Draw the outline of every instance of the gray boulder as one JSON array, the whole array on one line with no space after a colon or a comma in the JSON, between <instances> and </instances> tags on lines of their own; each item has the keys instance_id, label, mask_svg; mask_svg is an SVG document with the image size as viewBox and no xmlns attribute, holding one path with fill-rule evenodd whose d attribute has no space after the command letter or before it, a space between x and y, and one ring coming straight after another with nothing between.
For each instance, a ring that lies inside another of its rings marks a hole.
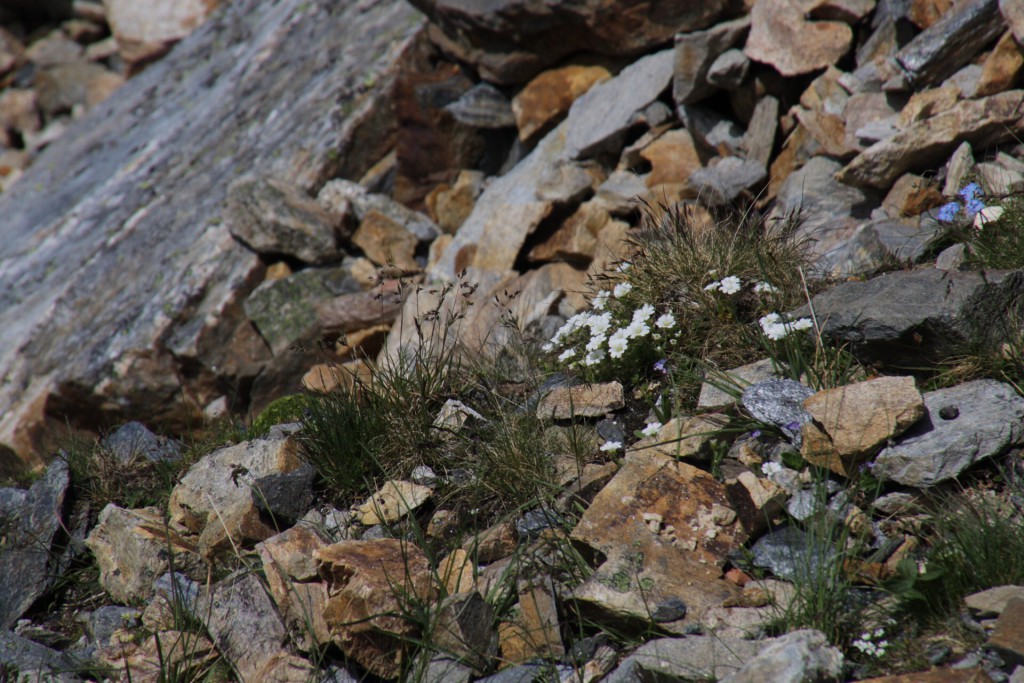
<instances>
[{"instance_id":1,"label":"gray boulder","mask_svg":"<svg viewBox=\"0 0 1024 683\"><path fill-rule=\"evenodd\" d=\"M262 279L264 268L258 256L231 237L224 216L228 186L243 172L256 171L312 193L331 177L359 177L388 152L389 130L395 126L390 103L395 64L421 24L420 15L401 0L377 0L340 4L327 0L284 0L278 3L242 0L225 4L171 52L69 128L67 133L44 150L16 184L0 195L4 237L0 242L0 376L0 474L42 463L40 444L47 416L86 426L131 418L182 428L201 421L201 407L221 395L242 395L269 357L238 304Z\"/></svg>"},{"instance_id":2,"label":"gray boulder","mask_svg":"<svg viewBox=\"0 0 1024 683\"><path fill-rule=\"evenodd\" d=\"M1024 401L1010 385L993 380L978 380L923 394L927 415L892 445L884 449L875 460L872 473L881 480L892 480L907 486L929 486L952 478L976 462L999 454L1024 441Z\"/></svg>"},{"instance_id":3,"label":"gray boulder","mask_svg":"<svg viewBox=\"0 0 1024 683\"><path fill-rule=\"evenodd\" d=\"M1020 318L1024 310L1024 271L955 272L926 269L914 271L891 272L865 282L844 282L813 298L813 307L824 336L846 345L863 362L880 362L893 366L915 367L963 352L973 347L995 349L1015 332L1009 322ZM806 305L790 314L797 317L810 315L810 308Z\"/></svg>"},{"instance_id":4,"label":"gray boulder","mask_svg":"<svg viewBox=\"0 0 1024 683\"><path fill-rule=\"evenodd\" d=\"M753 659L747 661L739 671L722 679L720 683L760 683L767 680L776 683L811 683L841 680L843 672L844 657L837 648L830 646L824 632L806 629L792 632L770 640Z\"/></svg>"}]
</instances>

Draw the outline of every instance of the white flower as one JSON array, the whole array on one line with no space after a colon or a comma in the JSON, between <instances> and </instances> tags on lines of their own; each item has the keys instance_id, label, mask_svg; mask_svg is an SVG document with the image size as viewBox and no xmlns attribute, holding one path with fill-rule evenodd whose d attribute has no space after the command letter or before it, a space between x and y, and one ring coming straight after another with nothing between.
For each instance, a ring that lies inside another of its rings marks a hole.
<instances>
[{"instance_id":1,"label":"white flower","mask_svg":"<svg viewBox=\"0 0 1024 683\"><path fill-rule=\"evenodd\" d=\"M611 313L606 312L600 315L591 315L586 324L590 329L592 335L605 335L611 327Z\"/></svg>"},{"instance_id":2,"label":"white flower","mask_svg":"<svg viewBox=\"0 0 1024 683\"><path fill-rule=\"evenodd\" d=\"M613 289L613 295L617 298L621 298L629 293L632 289L632 285L628 282L623 282L616 285Z\"/></svg>"},{"instance_id":3,"label":"white flower","mask_svg":"<svg viewBox=\"0 0 1024 683\"><path fill-rule=\"evenodd\" d=\"M798 320L791 323L792 330L804 330L813 328L813 321L809 318L802 318Z\"/></svg>"},{"instance_id":4,"label":"white flower","mask_svg":"<svg viewBox=\"0 0 1024 683\"><path fill-rule=\"evenodd\" d=\"M605 334L596 334L598 335L593 335L585 347L588 352L592 352L600 350L607 338Z\"/></svg>"},{"instance_id":5,"label":"white flower","mask_svg":"<svg viewBox=\"0 0 1024 683\"><path fill-rule=\"evenodd\" d=\"M719 289L723 293L729 295L737 293L741 289L742 285L740 278L736 276L729 276L721 280Z\"/></svg>"},{"instance_id":6,"label":"white flower","mask_svg":"<svg viewBox=\"0 0 1024 683\"><path fill-rule=\"evenodd\" d=\"M673 329L676 325L676 321L674 317L671 313L665 313L658 318L655 323L656 326L661 329Z\"/></svg>"},{"instance_id":7,"label":"white flower","mask_svg":"<svg viewBox=\"0 0 1024 683\"><path fill-rule=\"evenodd\" d=\"M632 264L627 261L623 261L625 262L620 263L618 267L616 271L625 273L630 269Z\"/></svg>"},{"instance_id":8,"label":"white flower","mask_svg":"<svg viewBox=\"0 0 1024 683\"><path fill-rule=\"evenodd\" d=\"M622 443L617 441L608 441L601 445L599 450L606 452L613 452L622 449Z\"/></svg>"},{"instance_id":9,"label":"white flower","mask_svg":"<svg viewBox=\"0 0 1024 683\"><path fill-rule=\"evenodd\" d=\"M754 288L754 292L759 294L766 293L774 293L778 291L778 288L765 281L762 281L755 284Z\"/></svg>"},{"instance_id":10,"label":"white flower","mask_svg":"<svg viewBox=\"0 0 1024 683\"><path fill-rule=\"evenodd\" d=\"M707 271L707 274L711 276L716 276L718 271L717 269L711 269Z\"/></svg>"},{"instance_id":11,"label":"white flower","mask_svg":"<svg viewBox=\"0 0 1024 683\"><path fill-rule=\"evenodd\" d=\"M776 462L769 461L762 464L761 471L770 479L774 475L780 473L782 470L782 465Z\"/></svg>"},{"instance_id":12,"label":"white flower","mask_svg":"<svg viewBox=\"0 0 1024 683\"><path fill-rule=\"evenodd\" d=\"M645 304L633 312L632 321L634 323L641 322L645 322L651 318L655 312L655 310L653 306L649 304Z\"/></svg>"},{"instance_id":13,"label":"white flower","mask_svg":"<svg viewBox=\"0 0 1024 683\"><path fill-rule=\"evenodd\" d=\"M650 328L646 323L634 321L623 330L626 336L631 339L643 337L650 333Z\"/></svg>"},{"instance_id":14,"label":"white flower","mask_svg":"<svg viewBox=\"0 0 1024 683\"><path fill-rule=\"evenodd\" d=\"M600 349L591 351L584 357L584 364L587 366L592 366L601 362L605 357L605 353L603 349Z\"/></svg>"},{"instance_id":15,"label":"white flower","mask_svg":"<svg viewBox=\"0 0 1024 683\"><path fill-rule=\"evenodd\" d=\"M617 330L611 337L608 342L609 354L611 357L617 359L623 356L627 348L629 339L624 330Z\"/></svg>"},{"instance_id":16,"label":"white flower","mask_svg":"<svg viewBox=\"0 0 1024 683\"><path fill-rule=\"evenodd\" d=\"M553 350L554 347L552 342L546 342L541 346L541 350L545 352L549 352Z\"/></svg>"},{"instance_id":17,"label":"white flower","mask_svg":"<svg viewBox=\"0 0 1024 683\"><path fill-rule=\"evenodd\" d=\"M594 297L592 301L592 305L594 309L601 310L605 308L610 295L610 292L606 290L600 290Z\"/></svg>"},{"instance_id":18,"label":"white flower","mask_svg":"<svg viewBox=\"0 0 1024 683\"><path fill-rule=\"evenodd\" d=\"M565 362L572 358L576 355L576 349L570 348L563 351L558 357L559 362Z\"/></svg>"},{"instance_id":19,"label":"white flower","mask_svg":"<svg viewBox=\"0 0 1024 683\"><path fill-rule=\"evenodd\" d=\"M985 224L996 221L1003 215L1004 211L1003 207L997 206L992 206L984 208L975 215L974 222L974 226L977 230L981 230Z\"/></svg>"},{"instance_id":20,"label":"white flower","mask_svg":"<svg viewBox=\"0 0 1024 683\"><path fill-rule=\"evenodd\" d=\"M659 432L663 425L659 422L653 422L647 424L641 432L642 435L647 437L656 435Z\"/></svg>"},{"instance_id":21,"label":"white flower","mask_svg":"<svg viewBox=\"0 0 1024 683\"><path fill-rule=\"evenodd\" d=\"M714 291L718 290L721 286L721 282L715 281L704 287L704 291Z\"/></svg>"}]
</instances>

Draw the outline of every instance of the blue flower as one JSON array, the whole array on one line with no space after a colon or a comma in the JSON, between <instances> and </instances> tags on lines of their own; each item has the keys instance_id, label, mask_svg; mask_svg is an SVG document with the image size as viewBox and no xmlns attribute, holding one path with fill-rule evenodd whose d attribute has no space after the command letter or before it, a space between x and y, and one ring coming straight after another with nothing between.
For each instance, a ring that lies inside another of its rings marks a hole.
<instances>
[{"instance_id":1,"label":"blue flower","mask_svg":"<svg viewBox=\"0 0 1024 683\"><path fill-rule=\"evenodd\" d=\"M970 183L958 192L959 196L968 204L984 194L984 193L977 183Z\"/></svg>"},{"instance_id":2,"label":"blue flower","mask_svg":"<svg viewBox=\"0 0 1024 683\"><path fill-rule=\"evenodd\" d=\"M939 221L946 222L950 222L954 221L957 214L961 208L959 203L955 202L949 202L940 208L936 216Z\"/></svg>"},{"instance_id":3,"label":"blue flower","mask_svg":"<svg viewBox=\"0 0 1024 683\"><path fill-rule=\"evenodd\" d=\"M763 431L759 430L752 430L754 431L750 432L749 437L753 439L757 439L761 437Z\"/></svg>"},{"instance_id":4,"label":"blue flower","mask_svg":"<svg viewBox=\"0 0 1024 683\"><path fill-rule=\"evenodd\" d=\"M653 369L658 372L662 374L667 374L666 363L667 359L663 359L654 363Z\"/></svg>"},{"instance_id":5,"label":"blue flower","mask_svg":"<svg viewBox=\"0 0 1024 683\"><path fill-rule=\"evenodd\" d=\"M967 202L965 209L969 218L972 217L986 207L986 206L980 199L974 198Z\"/></svg>"}]
</instances>

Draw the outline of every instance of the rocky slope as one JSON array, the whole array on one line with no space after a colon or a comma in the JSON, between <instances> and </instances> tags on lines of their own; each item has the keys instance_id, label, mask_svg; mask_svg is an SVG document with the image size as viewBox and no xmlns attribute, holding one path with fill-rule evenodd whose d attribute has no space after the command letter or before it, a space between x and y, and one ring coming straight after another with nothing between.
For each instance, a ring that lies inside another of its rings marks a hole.
<instances>
[{"instance_id":1,"label":"rocky slope","mask_svg":"<svg viewBox=\"0 0 1024 683\"><path fill-rule=\"evenodd\" d=\"M764 637L796 585L792 563L809 544L798 523L819 516L867 520L885 551L863 561L886 578L896 577L917 542L906 501L995 459L1011 463L1023 437L1024 403L1012 385L988 379L922 392L908 376L882 376L819 392L744 370L743 413L779 430L770 440L735 440L726 459L734 469L709 473L709 414L738 412L734 399L704 396L697 416L680 416L637 441L621 430L631 407L620 383L554 388L535 409L545 420L578 417L607 443L626 441L625 458L611 461L598 449L559 474L560 506L525 510L435 555L400 540L410 519L428 538L445 523L439 492L450 473L420 471L337 510L313 505L315 477L291 425L208 454L181 475L166 507L82 506L51 437L57 427L89 436L133 418L178 435L212 415L256 413L282 393L330 390L340 367L366 374L361 356L408 351L423 341L416 317L438 305L443 283L472 282L460 341L470 347L501 348L513 339L502 316L545 336L588 305L588 281L625 258L640 221L636 201L690 205L699 217L738 201L777 219L799 209L820 275L865 276L917 261L919 268L840 283L811 302L822 332L880 371L942 360L968 340L996 349L1016 341L1005 322L1021 315L1021 273L962 271L970 244L956 244L935 259L928 244L978 197L961 195L968 178L983 182L990 205L1024 192L1024 14L1013 1L813 2L700 3L699 11L646 2L506 3L480 11L457 3L380 0L355 3L232 0L199 26L138 33L121 2L52 4L57 23L41 38L0 32L0 143L7 176L0 199L0 471L46 470L30 489L1 488L0 675L147 680L178 666L248 681L415 677L430 680L855 680L871 669L850 658L851 648L814 629ZM1020 597L1009 588L974 612L994 620L984 648L931 658L944 667L915 680L1006 680L1023 656ZM78 612L86 633L73 643L53 618L68 599L56 577L81 565L97 567L103 594ZM134 462L175 462L183 449L134 425L108 435L105 447L128 472ZM92 69L99 79L70 104L46 105L47 88L63 71ZM867 464L891 497L861 510L842 487ZM826 501L807 472L778 455L787 448L833 477ZM585 556L586 578L560 576L556 557L568 547ZM606 635L622 630L648 642L634 649ZM239 571L218 577L227 548L240 562ZM95 48L109 29L118 52ZM421 607L430 619L410 619L410 604ZM742 568L775 577L754 583ZM103 673L74 672L84 659Z\"/></svg>"}]
</instances>

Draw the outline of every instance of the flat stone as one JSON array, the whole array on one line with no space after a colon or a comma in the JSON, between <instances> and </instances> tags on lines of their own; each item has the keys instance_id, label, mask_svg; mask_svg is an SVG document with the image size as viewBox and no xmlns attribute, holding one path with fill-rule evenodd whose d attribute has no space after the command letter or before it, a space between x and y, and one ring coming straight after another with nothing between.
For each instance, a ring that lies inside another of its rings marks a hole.
<instances>
[{"instance_id":1,"label":"flat stone","mask_svg":"<svg viewBox=\"0 0 1024 683\"><path fill-rule=\"evenodd\" d=\"M76 667L74 660L66 654L37 643L14 633L4 628L0 633L0 666L6 671L10 671L42 681L52 681L56 683L75 683L81 679L71 673Z\"/></svg>"},{"instance_id":2,"label":"flat stone","mask_svg":"<svg viewBox=\"0 0 1024 683\"><path fill-rule=\"evenodd\" d=\"M896 56L908 88L920 89L940 82L971 60L974 55L997 38L1005 28L996 0L972 0L957 5L903 47Z\"/></svg>"},{"instance_id":3,"label":"flat stone","mask_svg":"<svg viewBox=\"0 0 1024 683\"><path fill-rule=\"evenodd\" d=\"M244 303L245 312L276 355L281 355L297 342L317 338L319 320L316 305L322 302L330 302L343 295L362 292L362 288L351 272L351 260L342 266L305 269L283 278L264 282L251 293ZM379 301L375 303L378 311L382 308Z\"/></svg>"},{"instance_id":4,"label":"flat stone","mask_svg":"<svg viewBox=\"0 0 1024 683\"><path fill-rule=\"evenodd\" d=\"M496 654L498 643L497 634L493 626L495 612L477 591L448 595L434 607L436 617L432 622L431 641L443 652L458 659L478 671L485 670L491 662L491 658Z\"/></svg>"},{"instance_id":5,"label":"flat stone","mask_svg":"<svg viewBox=\"0 0 1024 683\"><path fill-rule=\"evenodd\" d=\"M110 71L101 65L84 61L56 65L37 71L35 79L35 86L40 110L45 114L52 117L79 109L90 108L100 103L124 84L124 77Z\"/></svg>"},{"instance_id":6,"label":"flat stone","mask_svg":"<svg viewBox=\"0 0 1024 683\"><path fill-rule=\"evenodd\" d=\"M172 522L179 523L200 535L199 547L204 554L231 542L237 544L252 540L264 540L276 532L262 521L251 488L257 479L271 474L291 472L303 465L298 456L298 445L294 438L277 436L243 443L217 450L192 466L171 493L169 507Z\"/></svg>"},{"instance_id":7,"label":"flat stone","mask_svg":"<svg viewBox=\"0 0 1024 683\"><path fill-rule=\"evenodd\" d=\"M369 260L380 266L392 266L407 271L415 271L420 268L414 256L419 239L402 225L376 210L371 210L366 213L352 237L352 244L360 248Z\"/></svg>"},{"instance_id":8,"label":"flat stone","mask_svg":"<svg viewBox=\"0 0 1024 683\"><path fill-rule=\"evenodd\" d=\"M965 603L975 618L982 619L996 617L1002 614L1011 599L1016 598L1024 599L1024 586L1007 585L996 587L966 596Z\"/></svg>"},{"instance_id":9,"label":"flat stone","mask_svg":"<svg viewBox=\"0 0 1024 683\"><path fill-rule=\"evenodd\" d=\"M815 420L814 427L823 429L826 436L825 443L809 440L805 431L802 455L810 463L826 467L843 476L850 476L858 465L873 455L882 444L906 431L925 414L924 402L916 387L914 377L884 377L821 391L804 400L803 405Z\"/></svg>"},{"instance_id":10,"label":"flat stone","mask_svg":"<svg viewBox=\"0 0 1024 683\"><path fill-rule=\"evenodd\" d=\"M908 674L890 675L868 679L864 679L859 683L989 683L993 680L983 668L977 667L971 667L964 669L941 668L923 672L917 672ZM1011 678L1011 683L1017 683Z\"/></svg>"},{"instance_id":11,"label":"flat stone","mask_svg":"<svg viewBox=\"0 0 1024 683\"><path fill-rule=\"evenodd\" d=\"M437 225L427 216L417 211L410 209L385 195L368 191L360 184L340 178L336 178L326 183L317 195L317 200L323 208L332 213L343 214L348 211L347 205L351 205L359 222L363 222L372 211L381 214L411 233L421 242L430 242L442 233Z\"/></svg>"},{"instance_id":12,"label":"flat stone","mask_svg":"<svg viewBox=\"0 0 1024 683\"><path fill-rule=\"evenodd\" d=\"M673 85L673 98L677 104L689 104L699 101L714 91L714 86L707 81L708 73L714 61L725 51L735 47L745 36L749 30L751 21L749 17L742 17L734 20L720 23L709 29L677 34L675 38L675 59Z\"/></svg>"},{"instance_id":13,"label":"flat stone","mask_svg":"<svg viewBox=\"0 0 1024 683\"><path fill-rule=\"evenodd\" d=\"M669 183L685 184L691 174L702 167L702 161L690 133L685 128L667 131L640 151L640 156L651 164L651 171L643 181L649 187Z\"/></svg>"},{"instance_id":14,"label":"flat stone","mask_svg":"<svg viewBox=\"0 0 1024 683\"><path fill-rule=\"evenodd\" d=\"M863 362L879 361L894 366L914 366L926 360L936 361L958 353L968 341L989 348L996 348L1005 341L1004 316L1016 314L1013 302L1024 287L1024 275L1016 271L987 271L984 278L979 273L924 270L888 273L864 282L844 282L813 298L813 305L824 336L849 345L850 350ZM794 318L809 314L809 307L805 306L790 313ZM900 307L893 307L891 301L901 301Z\"/></svg>"},{"instance_id":15,"label":"flat stone","mask_svg":"<svg viewBox=\"0 0 1024 683\"><path fill-rule=\"evenodd\" d=\"M812 254L823 256L845 242L862 222L869 219L871 210L880 203L881 198L876 192L846 185L835 180L834 174L842 168L842 163L820 156L811 159L799 170L791 173L779 189L773 216L782 216L800 210L799 234L815 241L811 244ZM825 266L832 265L826 261Z\"/></svg>"},{"instance_id":16,"label":"flat stone","mask_svg":"<svg viewBox=\"0 0 1024 683\"><path fill-rule=\"evenodd\" d=\"M598 187L592 202L607 211L613 216L624 216L632 214L637 208L637 200L648 195L648 189L646 183L646 177L627 170L616 170Z\"/></svg>"},{"instance_id":17,"label":"flat stone","mask_svg":"<svg viewBox=\"0 0 1024 683\"><path fill-rule=\"evenodd\" d=\"M976 462L1000 454L1012 446L1020 444L1024 438L1024 401L1009 385L993 380L976 380L953 387L925 393L926 416L893 445L884 449L876 459L872 473L882 480L893 480L908 486L929 486L954 477Z\"/></svg>"},{"instance_id":18,"label":"flat stone","mask_svg":"<svg viewBox=\"0 0 1024 683\"><path fill-rule=\"evenodd\" d=\"M176 460L181 457L184 448L182 444L176 440L154 434L141 423L133 420L123 425L102 440L102 445L114 453L121 462L126 464L137 458L141 458L150 462L166 462Z\"/></svg>"},{"instance_id":19,"label":"flat stone","mask_svg":"<svg viewBox=\"0 0 1024 683\"><path fill-rule=\"evenodd\" d=\"M339 242L350 235L351 231L345 229L344 220L346 216L328 213L319 203L294 186L273 178L244 177L232 184L228 191L227 223L232 235L259 254L288 256L312 264L321 264L340 260L343 255Z\"/></svg>"},{"instance_id":20,"label":"flat stone","mask_svg":"<svg viewBox=\"0 0 1024 683\"><path fill-rule=\"evenodd\" d=\"M313 484L316 477L316 469L306 462L300 467L285 473L274 473L260 477L253 482L253 499L259 510L270 518L278 525L285 525L293 523L304 515L313 503Z\"/></svg>"},{"instance_id":21,"label":"flat stone","mask_svg":"<svg viewBox=\"0 0 1024 683\"><path fill-rule=\"evenodd\" d=\"M540 262L559 260L575 263L582 262L590 263L597 251L598 238L603 228L612 220L608 211L593 202L585 202L571 215L545 240L531 249L528 255L531 261Z\"/></svg>"},{"instance_id":22,"label":"flat stone","mask_svg":"<svg viewBox=\"0 0 1024 683\"><path fill-rule=\"evenodd\" d=\"M737 400L733 395L722 390L719 386L732 384L738 393L751 384L768 379L775 379L779 377L771 359L765 359L730 370L724 371L720 377L714 377L710 383L707 379L702 383L697 406L699 410L720 410L733 406Z\"/></svg>"},{"instance_id":23,"label":"flat stone","mask_svg":"<svg viewBox=\"0 0 1024 683\"><path fill-rule=\"evenodd\" d=\"M807 21L799 6L786 0L771 0L756 3L751 10L751 31L744 50L749 59L771 65L784 76L794 76L810 72L834 64L849 50L854 35L846 23L826 21Z\"/></svg>"},{"instance_id":24,"label":"flat stone","mask_svg":"<svg viewBox=\"0 0 1024 683\"><path fill-rule=\"evenodd\" d=\"M525 141L546 133L563 117L567 114L574 101L595 85L611 78L611 74L606 67L595 65L580 65L570 65L543 71L526 84L512 100L512 105L520 140Z\"/></svg>"},{"instance_id":25,"label":"flat stone","mask_svg":"<svg viewBox=\"0 0 1024 683\"><path fill-rule=\"evenodd\" d=\"M722 52L711 64L707 71L706 79L709 84L728 90L739 88L748 74L750 66L750 61L741 49L732 48Z\"/></svg>"},{"instance_id":26,"label":"flat stone","mask_svg":"<svg viewBox=\"0 0 1024 683\"><path fill-rule=\"evenodd\" d=\"M1024 664L1024 597L1015 596L1009 599L1003 609L988 640L988 645L996 650L1008 661L1017 665Z\"/></svg>"},{"instance_id":27,"label":"flat stone","mask_svg":"<svg viewBox=\"0 0 1024 683\"><path fill-rule=\"evenodd\" d=\"M158 0L144 7L130 0L104 0L106 19L118 43L121 56L127 62L140 64L154 60L166 52L172 44L185 37L204 21L218 5L217 0L187 0L181 3L174 0Z\"/></svg>"},{"instance_id":28,"label":"flat stone","mask_svg":"<svg viewBox=\"0 0 1024 683\"><path fill-rule=\"evenodd\" d=\"M561 420L577 417L588 417L601 416L624 407L624 395L622 385L616 381L599 384L556 387L543 397L537 406L537 413L539 417Z\"/></svg>"},{"instance_id":29,"label":"flat stone","mask_svg":"<svg viewBox=\"0 0 1024 683\"><path fill-rule=\"evenodd\" d=\"M699 150L707 156L735 156L741 152L743 141L743 131L737 124L718 110L701 105L680 105L677 109L678 117L692 136Z\"/></svg>"},{"instance_id":30,"label":"flat stone","mask_svg":"<svg viewBox=\"0 0 1024 683\"><path fill-rule=\"evenodd\" d=\"M975 169L980 177L986 190L996 195L1005 195L1017 193L1024 189L1024 173L1014 169L1008 169L1002 164L987 162L976 163Z\"/></svg>"},{"instance_id":31,"label":"flat stone","mask_svg":"<svg viewBox=\"0 0 1024 683\"><path fill-rule=\"evenodd\" d=\"M917 122L872 145L856 157L835 176L842 183L880 188L888 187L903 173L916 169L927 169L942 161L964 140L976 147L993 147L1024 131L1024 119L1016 108L1024 94L1022 90L1012 90L976 100L959 101L949 109Z\"/></svg>"},{"instance_id":32,"label":"flat stone","mask_svg":"<svg viewBox=\"0 0 1024 683\"><path fill-rule=\"evenodd\" d=\"M777 513L786 507L788 495L785 489L766 478L760 477L749 471L743 471L737 476L735 481L726 481L728 493L740 521L746 531L752 536L763 531Z\"/></svg>"},{"instance_id":33,"label":"flat stone","mask_svg":"<svg viewBox=\"0 0 1024 683\"><path fill-rule=\"evenodd\" d=\"M1024 9L1012 0L999 0L999 9L1006 23L1019 43L1024 44Z\"/></svg>"},{"instance_id":34,"label":"flat stone","mask_svg":"<svg viewBox=\"0 0 1024 683\"><path fill-rule=\"evenodd\" d=\"M759 683L765 681L784 683L801 683L805 681L837 679L843 675L844 658L840 650L830 645L825 634L817 630L805 629L791 632L765 642L755 657L745 662L742 668L720 680L724 683Z\"/></svg>"},{"instance_id":35,"label":"flat stone","mask_svg":"<svg viewBox=\"0 0 1024 683\"><path fill-rule=\"evenodd\" d=\"M124 509L110 503L101 511L98 521L85 542L95 558L100 571L100 584L113 599L123 604L134 604L146 600L152 595L154 581L169 570L172 556L175 568L184 569L197 565L199 559L195 554L196 544L188 539L188 530L179 524L165 522L162 511L158 508Z\"/></svg>"},{"instance_id":36,"label":"flat stone","mask_svg":"<svg viewBox=\"0 0 1024 683\"><path fill-rule=\"evenodd\" d=\"M791 580L809 576L815 576L821 571L829 571L827 565L836 562L837 552L825 538L817 538L795 526L788 525L769 532L756 541L752 547L753 561L756 566L771 570L779 578Z\"/></svg>"},{"instance_id":37,"label":"flat stone","mask_svg":"<svg viewBox=\"0 0 1024 683\"><path fill-rule=\"evenodd\" d=\"M698 195L702 202L712 206L722 206L737 200L743 192L755 189L767 179L767 171L763 165L758 162L730 156L720 159L718 163L697 169L689 175L688 184Z\"/></svg>"},{"instance_id":38,"label":"flat stone","mask_svg":"<svg viewBox=\"0 0 1024 683\"><path fill-rule=\"evenodd\" d=\"M574 102L570 110L569 119L572 124L567 131L565 149L567 156L575 159L590 157L619 145L631 123L634 114L654 101L668 86L672 79L674 50L663 50L640 59L624 69L615 78L596 85Z\"/></svg>"},{"instance_id":39,"label":"flat stone","mask_svg":"<svg viewBox=\"0 0 1024 683\"><path fill-rule=\"evenodd\" d=\"M512 111L511 103L505 95L495 87L485 82L481 82L475 85L465 92L455 101L445 106L445 110L451 113L455 119L461 123L477 128L500 128L511 127L515 125L515 118Z\"/></svg>"},{"instance_id":40,"label":"flat stone","mask_svg":"<svg viewBox=\"0 0 1024 683\"><path fill-rule=\"evenodd\" d=\"M498 84L524 83L544 68L575 52L597 52L607 55L631 56L644 54L671 41L675 34L707 28L732 10L732 6L722 0L652 9L649 5L633 0L589 0L571 5L515 0L504 0L496 4L470 5L454 0L416 0L415 6L431 18L430 38L459 60L473 65L483 79ZM606 17L623 17L629 20L609 21Z\"/></svg>"},{"instance_id":41,"label":"flat stone","mask_svg":"<svg viewBox=\"0 0 1024 683\"><path fill-rule=\"evenodd\" d=\"M515 549L518 543L514 526L510 523L503 522L477 534L466 542L463 547L477 561L485 564L494 562L510 555Z\"/></svg>"},{"instance_id":42,"label":"flat stone","mask_svg":"<svg viewBox=\"0 0 1024 683\"><path fill-rule=\"evenodd\" d=\"M628 657L605 679L606 683L628 683L659 678L680 681L690 681L719 680L739 670L747 661L751 660L764 645L760 642L734 638L723 638L707 635L695 635L682 638L664 638L648 641Z\"/></svg>"},{"instance_id":43,"label":"flat stone","mask_svg":"<svg viewBox=\"0 0 1024 683\"><path fill-rule=\"evenodd\" d=\"M474 170L462 169L451 187L444 183L437 185L424 199L430 218L435 221L442 232L447 235L455 234L472 210L476 200L484 188L484 173Z\"/></svg>"},{"instance_id":44,"label":"flat stone","mask_svg":"<svg viewBox=\"0 0 1024 683\"><path fill-rule=\"evenodd\" d=\"M675 458L698 458L709 455L710 444L715 438L715 433L725 428L728 423L728 418L722 414L710 413L686 418L682 417L674 418L660 428L657 434L639 439L628 448L627 453L656 453Z\"/></svg>"},{"instance_id":45,"label":"flat stone","mask_svg":"<svg viewBox=\"0 0 1024 683\"><path fill-rule=\"evenodd\" d=\"M34 133L39 131L42 125L38 107L38 96L35 90L9 87L0 92L0 128L28 133Z\"/></svg>"},{"instance_id":46,"label":"flat stone","mask_svg":"<svg viewBox=\"0 0 1024 683\"><path fill-rule=\"evenodd\" d=\"M355 509L360 522L366 526L372 526L378 524L390 524L396 522L421 506L434 495L432 490L428 487L407 481L395 480L389 480L374 494L367 500Z\"/></svg>"},{"instance_id":47,"label":"flat stone","mask_svg":"<svg viewBox=\"0 0 1024 683\"><path fill-rule=\"evenodd\" d=\"M430 600L433 592L429 564L417 546L394 539L382 539L369 541L343 541L315 551L314 555L328 589L329 596L324 615L334 641L346 655L374 674L387 678L397 677L404 657L403 637L413 636L414 626L401 616L403 593L421 600Z\"/></svg>"},{"instance_id":48,"label":"flat stone","mask_svg":"<svg viewBox=\"0 0 1024 683\"><path fill-rule=\"evenodd\" d=\"M757 162L766 167L771 163L778 126L779 100L774 97L767 95L758 100L753 111L741 144L741 149L747 159Z\"/></svg>"},{"instance_id":49,"label":"flat stone","mask_svg":"<svg viewBox=\"0 0 1024 683\"><path fill-rule=\"evenodd\" d=\"M33 483L20 506L21 513L12 526L6 528L6 541L0 553L0 633L12 627L31 605L52 586L57 574L57 549L54 544L63 525L64 504L70 477L67 463L62 459L55 459L49 466L42 477Z\"/></svg>"},{"instance_id":50,"label":"flat stone","mask_svg":"<svg viewBox=\"0 0 1024 683\"><path fill-rule=\"evenodd\" d=\"M595 620L612 620L619 624L646 624L659 609L682 602L686 609L686 618L672 623L678 627L698 620L706 609L719 604L737 589L721 577L721 567L729 553L739 547L747 539L722 485L702 470L657 453L627 453L622 468L597 495L571 534L572 541L589 545L609 558L573 594Z\"/></svg>"}]
</instances>

